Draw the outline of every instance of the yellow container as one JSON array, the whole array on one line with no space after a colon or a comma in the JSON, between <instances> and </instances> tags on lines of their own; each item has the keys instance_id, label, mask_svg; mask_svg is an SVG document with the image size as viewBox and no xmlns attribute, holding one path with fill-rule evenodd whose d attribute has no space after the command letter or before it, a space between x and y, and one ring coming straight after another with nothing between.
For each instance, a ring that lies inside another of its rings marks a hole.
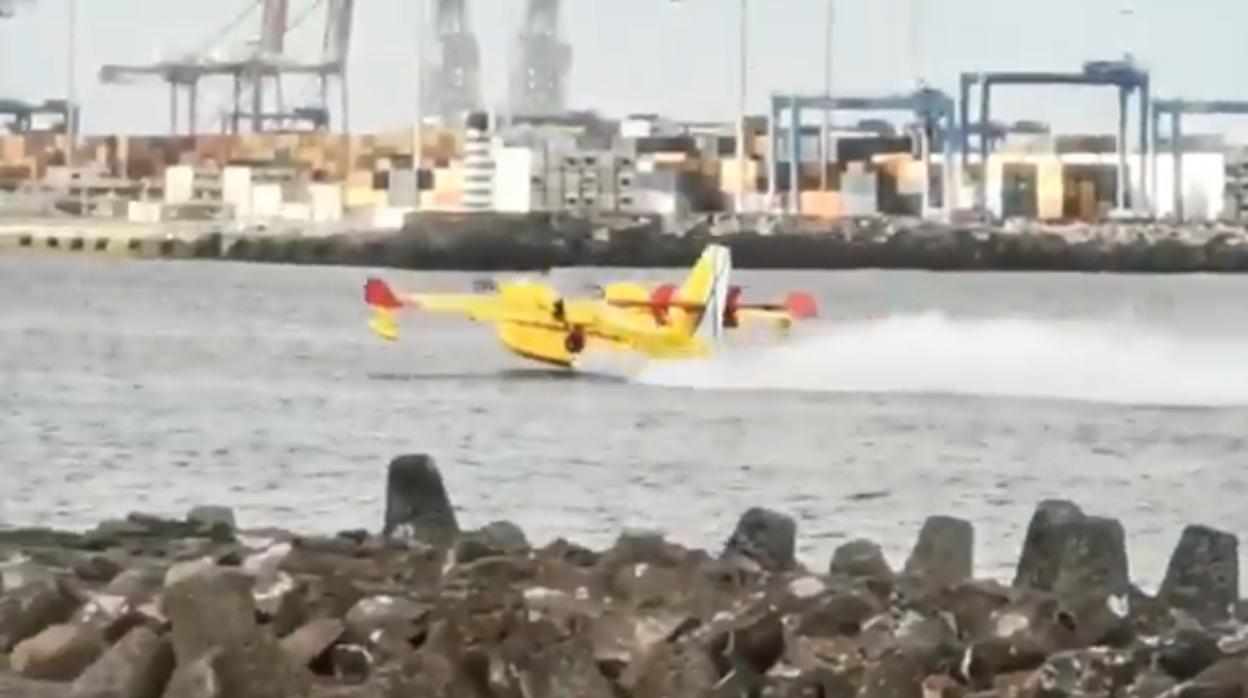
<instances>
[{"instance_id":1,"label":"yellow container","mask_svg":"<svg viewBox=\"0 0 1248 698\"><path fill-rule=\"evenodd\" d=\"M1043 220L1056 220L1064 217L1064 179L1061 161L1054 157L1040 160L1037 167L1038 191L1038 217Z\"/></svg>"}]
</instances>

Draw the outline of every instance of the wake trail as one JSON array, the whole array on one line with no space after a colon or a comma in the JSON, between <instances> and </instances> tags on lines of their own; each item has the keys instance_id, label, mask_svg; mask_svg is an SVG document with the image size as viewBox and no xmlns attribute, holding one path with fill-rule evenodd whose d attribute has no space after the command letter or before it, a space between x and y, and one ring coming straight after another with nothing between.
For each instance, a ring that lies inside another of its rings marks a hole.
<instances>
[{"instance_id":1,"label":"wake trail","mask_svg":"<svg viewBox=\"0 0 1248 698\"><path fill-rule=\"evenodd\" d=\"M936 313L892 316L879 320L846 322L781 345L758 348L728 348L708 360L651 363L633 377L636 383L670 388L966 395L1064 400L1131 405L1202 407L1248 406L1248 335L1230 339L1197 338L1133 324L1089 321L1064 321L1028 318L954 319Z\"/></svg>"}]
</instances>

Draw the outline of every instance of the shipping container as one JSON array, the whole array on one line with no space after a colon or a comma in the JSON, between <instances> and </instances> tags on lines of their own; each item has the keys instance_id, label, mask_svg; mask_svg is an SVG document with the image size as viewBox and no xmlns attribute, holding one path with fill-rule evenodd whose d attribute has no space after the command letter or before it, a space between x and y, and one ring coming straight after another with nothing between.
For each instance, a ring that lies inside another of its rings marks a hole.
<instances>
[{"instance_id":1,"label":"shipping container","mask_svg":"<svg viewBox=\"0 0 1248 698\"><path fill-rule=\"evenodd\" d=\"M1062 165L1056 157L1047 157L1040 160L1037 166L1038 181L1037 186L1038 207L1037 216L1042 220L1056 220L1063 218L1064 200L1064 185L1062 173Z\"/></svg>"},{"instance_id":2,"label":"shipping container","mask_svg":"<svg viewBox=\"0 0 1248 698\"><path fill-rule=\"evenodd\" d=\"M1102 218L1103 212L1112 208L1116 199L1117 185L1117 171L1113 165L1090 165L1068 164L1063 167L1064 217L1068 219L1076 219L1090 221Z\"/></svg>"},{"instance_id":3,"label":"shipping container","mask_svg":"<svg viewBox=\"0 0 1248 698\"><path fill-rule=\"evenodd\" d=\"M836 160L841 163L856 161L860 162L869 161L879 155L898 153L910 153L914 151L912 139L908 137L839 137L835 143Z\"/></svg>"}]
</instances>

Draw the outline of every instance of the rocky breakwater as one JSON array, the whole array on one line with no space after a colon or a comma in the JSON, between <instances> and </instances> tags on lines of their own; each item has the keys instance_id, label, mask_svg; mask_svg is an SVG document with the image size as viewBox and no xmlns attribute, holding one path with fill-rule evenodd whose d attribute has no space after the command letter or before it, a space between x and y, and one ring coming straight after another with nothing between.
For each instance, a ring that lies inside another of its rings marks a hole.
<instances>
[{"instance_id":1,"label":"rocky breakwater","mask_svg":"<svg viewBox=\"0 0 1248 698\"><path fill-rule=\"evenodd\" d=\"M780 226L763 235L747 231L713 235L708 227L694 227L682 236L664 234L656 226L634 225L618 229L600 229L585 220L535 216L431 215L416 218L401 231L306 236L204 237L194 244L191 256L280 263L354 265L433 270L494 271L542 270L557 267L685 267L691 264L709 241L731 246L736 267L758 269L916 269L950 271L986 270L1175 273L1248 271L1248 230L1241 226L1177 226L1109 223L1059 226L1032 224L957 224L890 218L851 220L801 230Z\"/></svg>"},{"instance_id":2,"label":"rocky breakwater","mask_svg":"<svg viewBox=\"0 0 1248 698\"><path fill-rule=\"evenodd\" d=\"M1240 696L1248 683L1248 630L1238 598L1238 541L1230 534L1194 525L1184 531L1159 592L1148 595L1130 583L1122 525L1061 501L1042 502L1032 518L1014 580L974 579L974 530L969 522L940 515L927 520L904 567L894 571L874 543L856 539L842 545L827 564L808 570L794 558L796 527L791 517L759 508L745 512L719 551L690 550L653 533L624 532L609 550L594 551L562 539L535 549L517 526L503 522L464 532L430 458L408 455L392 462L382 533L349 530L334 537L301 536L283 531L239 531L228 509L202 508L177 521L134 515L82 534L28 529L0 534L5 559L0 615L0 696L230 698L318 696L482 698L897 697Z\"/></svg>"}]
</instances>

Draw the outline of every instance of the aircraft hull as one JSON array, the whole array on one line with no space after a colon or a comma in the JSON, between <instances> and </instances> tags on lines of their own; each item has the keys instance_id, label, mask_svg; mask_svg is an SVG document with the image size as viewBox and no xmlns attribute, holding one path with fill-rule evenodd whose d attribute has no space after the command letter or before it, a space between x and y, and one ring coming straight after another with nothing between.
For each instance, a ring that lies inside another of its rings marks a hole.
<instances>
[{"instance_id":1,"label":"aircraft hull","mask_svg":"<svg viewBox=\"0 0 1248 698\"><path fill-rule=\"evenodd\" d=\"M551 329L547 326L538 326L515 322L497 322L495 327L498 338L507 350L522 358L547 365L574 369L576 359L587 349L602 350L624 354L639 354L647 359L683 359L704 357L710 355L710 350L704 343L695 340L637 345L615 339L593 331L586 332L581 338L570 337L570 333Z\"/></svg>"},{"instance_id":2,"label":"aircraft hull","mask_svg":"<svg viewBox=\"0 0 1248 698\"><path fill-rule=\"evenodd\" d=\"M496 325L497 337L508 350L520 357L548 365L571 368L574 356L566 347L566 334L539 327L529 326L518 323L503 322Z\"/></svg>"}]
</instances>

